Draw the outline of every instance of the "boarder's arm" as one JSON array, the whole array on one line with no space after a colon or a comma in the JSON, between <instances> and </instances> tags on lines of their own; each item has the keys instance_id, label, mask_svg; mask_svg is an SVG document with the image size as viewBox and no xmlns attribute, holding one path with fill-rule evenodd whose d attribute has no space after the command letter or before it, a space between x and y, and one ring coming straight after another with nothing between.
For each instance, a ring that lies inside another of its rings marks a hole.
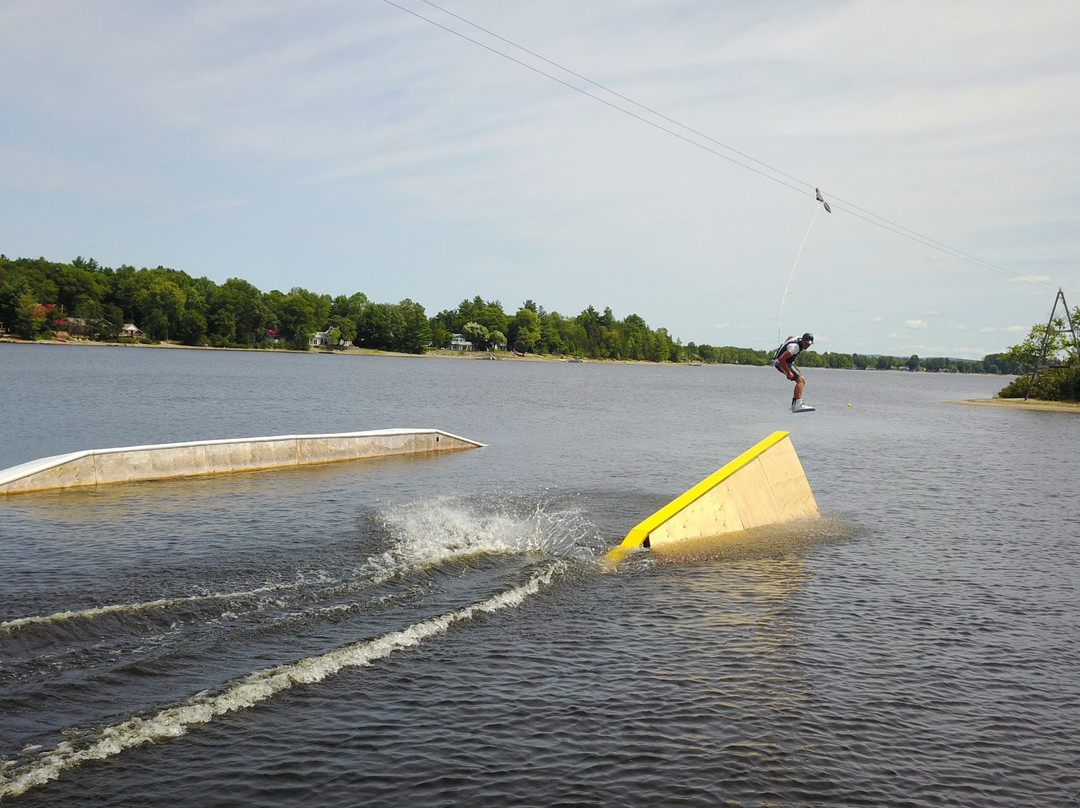
<instances>
[{"instance_id":1,"label":"boarder's arm","mask_svg":"<svg viewBox=\"0 0 1080 808\"><path fill-rule=\"evenodd\" d=\"M790 363L792 358L790 352L785 349L778 358L778 366L781 371L788 379L793 381L798 378L798 373Z\"/></svg>"}]
</instances>

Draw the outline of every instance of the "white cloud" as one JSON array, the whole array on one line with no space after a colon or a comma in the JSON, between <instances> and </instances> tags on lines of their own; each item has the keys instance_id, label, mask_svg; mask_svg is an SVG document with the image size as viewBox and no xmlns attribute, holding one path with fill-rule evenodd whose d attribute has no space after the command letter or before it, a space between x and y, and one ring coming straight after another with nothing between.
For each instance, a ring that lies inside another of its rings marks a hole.
<instances>
[{"instance_id":1,"label":"white cloud","mask_svg":"<svg viewBox=\"0 0 1080 808\"><path fill-rule=\"evenodd\" d=\"M928 327L928 323L926 321L919 319L909 319L904 322L909 328L914 329L924 329Z\"/></svg>"}]
</instances>

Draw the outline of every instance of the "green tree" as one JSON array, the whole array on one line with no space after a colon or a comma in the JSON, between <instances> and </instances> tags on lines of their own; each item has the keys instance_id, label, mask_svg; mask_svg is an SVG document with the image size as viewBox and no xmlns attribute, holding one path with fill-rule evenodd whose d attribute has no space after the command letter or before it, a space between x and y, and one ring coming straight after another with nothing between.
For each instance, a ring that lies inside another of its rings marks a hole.
<instances>
[{"instance_id":1,"label":"green tree","mask_svg":"<svg viewBox=\"0 0 1080 808\"><path fill-rule=\"evenodd\" d=\"M541 338L536 350L542 354L567 355L570 351L563 338L563 330L564 320L557 312L553 312L548 315L541 317Z\"/></svg>"},{"instance_id":2,"label":"green tree","mask_svg":"<svg viewBox=\"0 0 1080 808\"><path fill-rule=\"evenodd\" d=\"M393 343L393 323L391 319L389 307L385 304L370 304L364 308L360 315L357 324L357 333L353 343L361 347L378 350L390 350Z\"/></svg>"},{"instance_id":3,"label":"green tree","mask_svg":"<svg viewBox=\"0 0 1080 808\"><path fill-rule=\"evenodd\" d=\"M523 306L517 312L508 327L508 339L513 349L524 353L533 351L540 342L542 334L540 318L536 310Z\"/></svg>"},{"instance_id":4,"label":"green tree","mask_svg":"<svg viewBox=\"0 0 1080 808\"><path fill-rule=\"evenodd\" d=\"M207 322L205 316L195 308L191 308L184 311L180 316L176 336L183 344L191 346L204 345L206 341Z\"/></svg>"},{"instance_id":5,"label":"green tree","mask_svg":"<svg viewBox=\"0 0 1080 808\"><path fill-rule=\"evenodd\" d=\"M1077 355L1073 334L1069 333L1064 319L1054 319L1049 336L1044 325L1034 325L1023 343L1010 347L1005 354L1005 360L1016 365L1023 373L997 394L1002 398L1027 397L1050 401L1080 401L1080 359ZM1080 307L1072 314L1073 326L1080 326ZM1039 362L1045 340L1046 350L1042 363ZM1042 370L1032 378L1032 372L1041 365Z\"/></svg>"},{"instance_id":6,"label":"green tree","mask_svg":"<svg viewBox=\"0 0 1080 808\"><path fill-rule=\"evenodd\" d=\"M1066 324L1063 318L1055 318L1049 334L1045 325L1036 325L1032 327L1024 341L1007 349L1005 357L1025 373L1031 372L1042 355L1045 364L1061 364L1067 361L1068 357L1075 353L1071 336L1066 331ZM1080 325L1080 307L1073 316L1073 322Z\"/></svg>"},{"instance_id":7,"label":"green tree","mask_svg":"<svg viewBox=\"0 0 1080 808\"><path fill-rule=\"evenodd\" d=\"M149 338L159 340L170 340L170 333L176 333L186 299L184 291L163 273L157 270L142 270L137 276L139 287L135 296L136 316L142 323L137 323Z\"/></svg>"},{"instance_id":8,"label":"green tree","mask_svg":"<svg viewBox=\"0 0 1080 808\"><path fill-rule=\"evenodd\" d=\"M596 347L601 343L601 327L600 316L591 304L577 316L576 320L583 330L584 341L584 350L588 355L596 357L601 356Z\"/></svg>"},{"instance_id":9,"label":"green tree","mask_svg":"<svg viewBox=\"0 0 1080 808\"><path fill-rule=\"evenodd\" d=\"M330 311L330 322L341 329L343 339L350 343L354 343L358 340L360 323L366 310L372 305L367 296L362 293L356 293L350 296L341 295L333 299Z\"/></svg>"},{"instance_id":10,"label":"green tree","mask_svg":"<svg viewBox=\"0 0 1080 808\"><path fill-rule=\"evenodd\" d=\"M354 320L339 314L330 314L328 331L336 330L339 339L343 340L347 345L353 343L357 333L357 328Z\"/></svg>"},{"instance_id":11,"label":"green tree","mask_svg":"<svg viewBox=\"0 0 1080 808\"><path fill-rule=\"evenodd\" d=\"M297 350L308 350L310 338L318 329L317 313L313 296L304 289L295 288L283 297L278 308L278 328L280 336L290 348Z\"/></svg>"},{"instance_id":12,"label":"green tree","mask_svg":"<svg viewBox=\"0 0 1080 808\"><path fill-rule=\"evenodd\" d=\"M467 322L462 328L461 332L465 338L472 342L476 348L486 347L489 336L488 328L476 322Z\"/></svg>"},{"instance_id":13,"label":"green tree","mask_svg":"<svg viewBox=\"0 0 1080 808\"><path fill-rule=\"evenodd\" d=\"M479 313L479 322L485 326L489 331L498 331L504 334L508 329L509 318L505 313L499 300L485 302Z\"/></svg>"},{"instance_id":14,"label":"green tree","mask_svg":"<svg viewBox=\"0 0 1080 808\"><path fill-rule=\"evenodd\" d=\"M631 314L622 321L622 328L624 336L624 358L634 360L641 360L645 358L645 347L649 341L649 328L645 320L636 314Z\"/></svg>"},{"instance_id":15,"label":"green tree","mask_svg":"<svg viewBox=\"0 0 1080 808\"><path fill-rule=\"evenodd\" d=\"M429 320L429 326L431 334L431 341L432 345L438 348L444 348L448 346L453 336L442 320L437 315Z\"/></svg>"},{"instance_id":16,"label":"green tree","mask_svg":"<svg viewBox=\"0 0 1080 808\"><path fill-rule=\"evenodd\" d=\"M18 295L14 309L11 324L12 331L21 339L35 339L41 334L45 327L46 315L44 308L39 305L34 295L28 291L24 291Z\"/></svg>"},{"instance_id":17,"label":"green tree","mask_svg":"<svg viewBox=\"0 0 1080 808\"><path fill-rule=\"evenodd\" d=\"M115 304L122 312L121 320L130 319L134 320L137 315L137 296L139 289L136 269L132 266L124 265L113 271L106 271L106 277L109 288L108 297L109 301Z\"/></svg>"},{"instance_id":18,"label":"green tree","mask_svg":"<svg viewBox=\"0 0 1080 808\"><path fill-rule=\"evenodd\" d=\"M221 342L226 345L252 346L260 343L272 321L271 308L267 304L262 292L246 280L234 277L228 279L214 291L210 298L210 313L208 317L210 331Z\"/></svg>"},{"instance_id":19,"label":"green tree","mask_svg":"<svg viewBox=\"0 0 1080 808\"><path fill-rule=\"evenodd\" d=\"M420 354L424 353L431 340L431 331L428 319L422 305L409 299L404 299L396 307L398 320L400 324L394 349L402 352Z\"/></svg>"},{"instance_id":20,"label":"green tree","mask_svg":"<svg viewBox=\"0 0 1080 808\"><path fill-rule=\"evenodd\" d=\"M57 289L56 299L52 301L63 307L69 315L84 317L89 316L92 307L101 302L106 290L106 281L94 259L87 260L77 257L70 266L57 264L54 279Z\"/></svg>"}]
</instances>

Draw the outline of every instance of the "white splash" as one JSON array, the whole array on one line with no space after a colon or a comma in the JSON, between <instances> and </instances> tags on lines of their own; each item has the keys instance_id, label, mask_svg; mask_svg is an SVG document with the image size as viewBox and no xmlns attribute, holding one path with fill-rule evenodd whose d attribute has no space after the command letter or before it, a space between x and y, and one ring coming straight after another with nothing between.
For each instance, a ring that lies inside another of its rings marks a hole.
<instances>
[{"instance_id":1,"label":"white splash","mask_svg":"<svg viewBox=\"0 0 1080 808\"><path fill-rule=\"evenodd\" d=\"M392 536L391 549L366 559L348 585L377 585L408 571L483 554L511 554L530 553L543 556L593 558L595 554L586 544L591 526L580 512L572 510L549 511L543 502L519 502L509 498L486 497L481 499L438 498L392 506L379 515L379 520ZM93 619L112 614L131 614L209 602L240 600L307 587L313 583L312 575L302 574L294 581L268 584L241 591L201 594L61 611L46 615L27 616L0 622L0 634L12 634L30 625L59 623L76 619ZM321 574L314 582L340 583Z\"/></svg>"},{"instance_id":2,"label":"white splash","mask_svg":"<svg viewBox=\"0 0 1080 808\"><path fill-rule=\"evenodd\" d=\"M589 537L589 524L580 512L571 510L549 511L544 502L522 502L507 498L468 499L440 497L435 499L392 506L381 513L379 519L392 538L392 548L370 561L383 565L384 571L419 568L485 554L530 554L559 557L594 556L584 541Z\"/></svg>"}]
</instances>

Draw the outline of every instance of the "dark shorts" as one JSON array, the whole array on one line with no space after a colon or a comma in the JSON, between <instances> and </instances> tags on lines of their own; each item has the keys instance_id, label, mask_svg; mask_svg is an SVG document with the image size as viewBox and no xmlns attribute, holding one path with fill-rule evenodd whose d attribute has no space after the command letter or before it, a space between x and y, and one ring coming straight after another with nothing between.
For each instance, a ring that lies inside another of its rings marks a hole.
<instances>
[{"instance_id":1,"label":"dark shorts","mask_svg":"<svg viewBox=\"0 0 1080 808\"><path fill-rule=\"evenodd\" d=\"M798 370L794 365L790 365L793 376L795 381L802 377ZM784 373L783 369L778 361L774 361L774 366L779 372Z\"/></svg>"}]
</instances>

